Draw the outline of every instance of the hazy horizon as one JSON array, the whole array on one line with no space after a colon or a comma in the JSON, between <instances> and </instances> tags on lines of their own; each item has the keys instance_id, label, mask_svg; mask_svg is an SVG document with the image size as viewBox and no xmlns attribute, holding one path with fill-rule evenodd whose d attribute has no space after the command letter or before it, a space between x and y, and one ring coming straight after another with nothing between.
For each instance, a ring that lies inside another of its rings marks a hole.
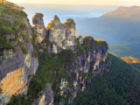
<instances>
[{"instance_id":1,"label":"hazy horizon","mask_svg":"<svg viewBox=\"0 0 140 105\"><path fill-rule=\"evenodd\" d=\"M58 0L60 1L56 0L52 0L48 1L49 0L45 1L47 0L8 0L16 3L30 3L45 4L72 4L76 5L76 4L80 5L85 4L100 5L140 5L140 4L139 0L132 0L134 1L130 0L122 0L124 1L120 0L97 0L99 1L95 0L85 0L87 1L83 0L70 0L72 1L64 0Z\"/></svg>"},{"instance_id":2,"label":"hazy horizon","mask_svg":"<svg viewBox=\"0 0 140 105\"><path fill-rule=\"evenodd\" d=\"M25 12L27 13L30 20L31 25L32 23L32 18L35 14L37 12L43 13L44 15L44 19L45 25L46 27L48 23L53 19L54 15L57 15L60 19L60 20L62 23L66 21L67 18L71 18L75 20L75 21L78 20L90 18L97 18L108 12L114 11L115 10L119 7L122 6L129 7L129 5L103 5L105 6L101 5L66 5L54 4L50 5L46 4L35 4L35 3L31 5L29 4L31 3L17 3L21 6L25 7Z\"/></svg>"}]
</instances>

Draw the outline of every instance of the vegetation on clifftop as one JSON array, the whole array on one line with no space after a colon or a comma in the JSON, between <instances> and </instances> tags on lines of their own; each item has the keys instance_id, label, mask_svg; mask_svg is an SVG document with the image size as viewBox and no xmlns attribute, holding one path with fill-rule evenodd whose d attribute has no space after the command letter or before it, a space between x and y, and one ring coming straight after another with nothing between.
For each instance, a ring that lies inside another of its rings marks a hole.
<instances>
[{"instance_id":1,"label":"vegetation on clifftop","mask_svg":"<svg viewBox=\"0 0 140 105\"><path fill-rule=\"evenodd\" d=\"M56 78L62 77L63 74L62 69L61 62L60 64L59 60L48 53L46 52L42 52L44 53L40 53L38 57L39 57L39 67L35 76L34 75L30 83L28 91L28 96L32 98L33 99L39 98L38 97L40 92L44 90L47 86L48 83L53 83L53 80L54 82Z\"/></svg>"},{"instance_id":2,"label":"vegetation on clifftop","mask_svg":"<svg viewBox=\"0 0 140 105\"><path fill-rule=\"evenodd\" d=\"M98 75L90 85L84 92L79 92L79 93L74 103L70 104L73 105L111 105L139 105L140 103L140 96L139 98L140 90L140 70L137 69L130 65L125 62L120 58L111 54L109 54L109 56L112 60L112 64L111 67L110 72L106 72L102 75Z\"/></svg>"},{"instance_id":3,"label":"vegetation on clifftop","mask_svg":"<svg viewBox=\"0 0 140 105\"><path fill-rule=\"evenodd\" d=\"M127 57L122 57L122 61L123 60L128 63L131 64L138 64L139 63L140 65L140 59L129 56Z\"/></svg>"},{"instance_id":4,"label":"vegetation on clifftop","mask_svg":"<svg viewBox=\"0 0 140 105\"><path fill-rule=\"evenodd\" d=\"M23 21L26 16L27 18L27 14L23 11L24 8L17 5L13 3L6 0L0 0L0 52L1 56L3 54L3 50L6 49L13 49L13 53L15 51L15 47L12 43L12 41L17 41L17 40L19 36L17 33L23 28L26 28L27 26L27 24ZM24 39L26 42L30 42L29 41L25 36ZM28 51L25 51L25 48L22 47L22 52L24 49L24 53Z\"/></svg>"}]
</instances>

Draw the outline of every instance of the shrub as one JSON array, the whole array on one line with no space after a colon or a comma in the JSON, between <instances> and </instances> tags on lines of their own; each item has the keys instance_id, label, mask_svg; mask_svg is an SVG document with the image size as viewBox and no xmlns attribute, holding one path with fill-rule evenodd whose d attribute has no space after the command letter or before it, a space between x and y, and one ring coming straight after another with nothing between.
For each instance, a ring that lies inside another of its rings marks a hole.
<instances>
[{"instance_id":1,"label":"shrub","mask_svg":"<svg viewBox=\"0 0 140 105\"><path fill-rule=\"evenodd\" d=\"M86 53L85 49L84 48L81 44L77 43L76 50L76 52L78 56Z\"/></svg>"},{"instance_id":2,"label":"shrub","mask_svg":"<svg viewBox=\"0 0 140 105\"><path fill-rule=\"evenodd\" d=\"M36 49L34 47L33 57L37 57L38 55L38 53Z\"/></svg>"},{"instance_id":3,"label":"shrub","mask_svg":"<svg viewBox=\"0 0 140 105\"><path fill-rule=\"evenodd\" d=\"M0 50L7 49L12 49L13 51L14 52L15 52L15 48L12 43L8 42L10 41L4 38L0 38Z\"/></svg>"},{"instance_id":4,"label":"shrub","mask_svg":"<svg viewBox=\"0 0 140 105\"><path fill-rule=\"evenodd\" d=\"M28 25L24 22L22 22L20 26L20 28L26 28L27 26Z\"/></svg>"},{"instance_id":5,"label":"shrub","mask_svg":"<svg viewBox=\"0 0 140 105\"><path fill-rule=\"evenodd\" d=\"M47 45L47 47L50 43L50 40L47 38L45 39L40 43L46 43Z\"/></svg>"},{"instance_id":6,"label":"shrub","mask_svg":"<svg viewBox=\"0 0 140 105\"><path fill-rule=\"evenodd\" d=\"M18 45L21 46L22 44L22 42L18 40Z\"/></svg>"},{"instance_id":7,"label":"shrub","mask_svg":"<svg viewBox=\"0 0 140 105\"><path fill-rule=\"evenodd\" d=\"M26 48L24 46L20 46L23 53L26 54L28 53Z\"/></svg>"},{"instance_id":8,"label":"shrub","mask_svg":"<svg viewBox=\"0 0 140 105\"><path fill-rule=\"evenodd\" d=\"M19 19L15 19L15 25L19 26L18 25L20 24L20 20Z\"/></svg>"},{"instance_id":9,"label":"shrub","mask_svg":"<svg viewBox=\"0 0 140 105\"><path fill-rule=\"evenodd\" d=\"M24 41L29 42L29 40L24 34L23 36L23 40L26 40Z\"/></svg>"},{"instance_id":10,"label":"shrub","mask_svg":"<svg viewBox=\"0 0 140 105\"><path fill-rule=\"evenodd\" d=\"M13 29L17 32L21 29L17 26L13 26L15 27Z\"/></svg>"},{"instance_id":11,"label":"shrub","mask_svg":"<svg viewBox=\"0 0 140 105\"><path fill-rule=\"evenodd\" d=\"M15 40L17 40L18 39L18 35L16 33L15 35Z\"/></svg>"},{"instance_id":12,"label":"shrub","mask_svg":"<svg viewBox=\"0 0 140 105\"><path fill-rule=\"evenodd\" d=\"M2 34L7 35L13 34L12 33L13 31L11 27L6 26L2 28L1 29Z\"/></svg>"},{"instance_id":13,"label":"shrub","mask_svg":"<svg viewBox=\"0 0 140 105\"><path fill-rule=\"evenodd\" d=\"M10 99L12 100L7 104L10 105L31 105L32 104L32 100L30 98L26 98L26 96L24 95L16 95L18 96L14 96Z\"/></svg>"},{"instance_id":14,"label":"shrub","mask_svg":"<svg viewBox=\"0 0 140 105\"><path fill-rule=\"evenodd\" d=\"M48 53L46 52L42 52L44 53L39 53L39 57L38 55L39 61L39 66L36 74L32 79L29 85L28 93L29 94L27 95L33 99L37 99L40 92L44 90L46 87L47 83L51 83L57 79L61 77L63 77L63 75L62 66L58 59L54 57ZM56 74L53 73L56 72Z\"/></svg>"},{"instance_id":15,"label":"shrub","mask_svg":"<svg viewBox=\"0 0 140 105\"><path fill-rule=\"evenodd\" d=\"M65 49L67 50L62 50L61 52L57 54L58 58L61 63L62 64L64 64L67 68L71 63L75 63L74 62L77 57L76 54L73 50L69 50Z\"/></svg>"}]
</instances>

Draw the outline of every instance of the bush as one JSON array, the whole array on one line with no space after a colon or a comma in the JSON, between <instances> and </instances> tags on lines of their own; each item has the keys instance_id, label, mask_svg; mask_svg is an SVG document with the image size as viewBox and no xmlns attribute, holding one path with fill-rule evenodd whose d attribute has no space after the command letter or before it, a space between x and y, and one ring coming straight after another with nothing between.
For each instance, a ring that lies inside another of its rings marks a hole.
<instances>
[{"instance_id":1,"label":"bush","mask_svg":"<svg viewBox=\"0 0 140 105\"><path fill-rule=\"evenodd\" d=\"M109 58L112 58L112 63L111 65L110 72L106 72L101 75L96 76L96 80L95 78L88 87L88 88L85 89L84 92L79 92L76 98L72 104L70 105L86 105L88 102L88 105L140 105L140 96L139 98L140 90L140 71L129 64L128 64L122 60L118 57L111 54L108 54Z\"/></svg>"},{"instance_id":2,"label":"bush","mask_svg":"<svg viewBox=\"0 0 140 105\"><path fill-rule=\"evenodd\" d=\"M22 22L20 26L20 28L26 28L27 26L28 25L24 22Z\"/></svg>"},{"instance_id":3,"label":"bush","mask_svg":"<svg viewBox=\"0 0 140 105\"><path fill-rule=\"evenodd\" d=\"M15 27L13 29L17 32L21 29L17 26L13 26Z\"/></svg>"},{"instance_id":4,"label":"bush","mask_svg":"<svg viewBox=\"0 0 140 105\"><path fill-rule=\"evenodd\" d=\"M2 34L7 35L9 35L13 33L13 31L11 27L5 26L6 27L2 27L1 30Z\"/></svg>"},{"instance_id":5,"label":"bush","mask_svg":"<svg viewBox=\"0 0 140 105\"><path fill-rule=\"evenodd\" d=\"M70 64L71 66L72 62L73 64L76 58L77 58L76 54L73 50L69 50L65 49L67 50L62 50L61 52L57 54L59 61L60 62L62 62L60 63L65 65L65 67L69 67Z\"/></svg>"},{"instance_id":6,"label":"bush","mask_svg":"<svg viewBox=\"0 0 140 105\"><path fill-rule=\"evenodd\" d=\"M37 99L40 92L44 90L47 86L47 83L51 83L57 79L61 77L63 77L62 65L61 64L58 59L54 57L48 53L46 52L42 52L44 53L39 53L39 57L38 55L39 61L39 66L36 74L32 79L29 85L28 93L29 94L27 95L33 99ZM56 73L56 74L54 73L55 71Z\"/></svg>"},{"instance_id":7,"label":"bush","mask_svg":"<svg viewBox=\"0 0 140 105\"><path fill-rule=\"evenodd\" d=\"M24 46L20 46L23 53L26 54L28 53L26 48Z\"/></svg>"},{"instance_id":8,"label":"bush","mask_svg":"<svg viewBox=\"0 0 140 105\"><path fill-rule=\"evenodd\" d=\"M15 48L12 43L9 42L9 40L7 40L4 38L0 38L0 50L7 49L12 49L13 51L14 52L15 52Z\"/></svg>"},{"instance_id":9,"label":"bush","mask_svg":"<svg viewBox=\"0 0 140 105\"><path fill-rule=\"evenodd\" d=\"M32 56L35 57L39 56L38 55L38 53L36 49L34 47L34 51Z\"/></svg>"},{"instance_id":10,"label":"bush","mask_svg":"<svg viewBox=\"0 0 140 105\"><path fill-rule=\"evenodd\" d=\"M16 95L18 96L14 96L10 99L12 100L7 104L10 105L31 105L32 104L32 100L30 98L26 98L26 96L24 95Z\"/></svg>"},{"instance_id":11,"label":"bush","mask_svg":"<svg viewBox=\"0 0 140 105\"><path fill-rule=\"evenodd\" d=\"M78 56L86 53L85 49L84 48L81 44L77 43L76 50L76 52Z\"/></svg>"},{"instance_id":12,"label":"bush","mask_svg":"<svg viewBox=\"0 0 140 105\"><path fill-rule=\"evenodd\" d=\"M22 42L18 40L18 45L21 46L22 44Z\"/></svg>"},{"instance_id":13,"label":"bush","mask_svg":"<svg viewBox=\"0 0 140 105\"><path fill-rule=\"evenodd\" d=\"M29 42L29 40L24 34L23 36L23 40L26 40L24 41Z\"/></svg>"},{"instance_id":14,"label":"bush","mask_svg":"<svg viewBox=\"0 0 140 105\"><path fill-rule=\"evenodd\" d=\"M20 24L20 20L19 19L15 19L15 25L19 26L18 25Z\"/></svg>"}]
</instances>

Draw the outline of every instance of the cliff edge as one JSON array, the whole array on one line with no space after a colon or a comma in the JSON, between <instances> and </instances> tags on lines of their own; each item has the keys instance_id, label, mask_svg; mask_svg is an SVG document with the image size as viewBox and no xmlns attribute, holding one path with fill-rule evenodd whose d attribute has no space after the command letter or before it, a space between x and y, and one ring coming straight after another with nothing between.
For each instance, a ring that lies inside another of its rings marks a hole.
<instances>
[{"instance_id":1,"label":"cliff edge","mask_svg":"<svg viewBox=\"0 0 140 105\"><path fill-rule=\"evenodd\" d=\"M43 17L43 13L36 13L33 17L33 26L30 25L27 15L23 10L24 8L17 5L13 3L6 1L1 1L0 4L1 8L0 23L0 85L1 91L0 98L2 104L9 104L9 105L22 103L23 101L25 104L42 105L50 105L57 104L61 105L65 103L72 103L76 97L79 91L83 91L94 78L95 76L104 72L105 71L109 71L111 63L111 60L107 57L108 53L108 45L106 41L102 40L96 40L91 36L85 36L84 38L80 35L76 37L75 35L76 25L73 19L67 19L65 23L61 23L59 18L55 15L53 20L48 24L47 28L45 28ZM8 7L6 9L5 5ZM4 11L9 10L6 12Z\"/></svg>"}]
</instances>

